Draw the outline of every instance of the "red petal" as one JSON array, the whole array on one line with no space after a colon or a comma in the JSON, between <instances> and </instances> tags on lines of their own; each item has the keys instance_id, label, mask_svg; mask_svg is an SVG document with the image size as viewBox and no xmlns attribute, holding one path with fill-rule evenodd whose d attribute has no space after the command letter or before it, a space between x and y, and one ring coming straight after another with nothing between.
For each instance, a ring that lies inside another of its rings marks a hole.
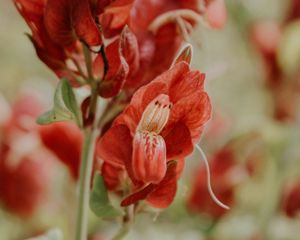
<instances>
[{"instance_id":1,"label":"red petal","mask_svg":"<svg viewBox=\"0 0 300 240\"><path fill-rule=\"evenodd\" d=\"M136 72L139 68L139 52L137 40L136 36L132 33L128 27L125 27L123 30L121 37L122 38L121 43L121 52L129 66L129 77L136 73Z\"/></svg>"},{"instance_id":2,"label":"red petal","mask_svg":"<svg viewBox=\"0 0 300 240\"><path fill-rule=\"evenodd\" d=\"M78 179L79 171L80 159L82 143L82 135L78 127L74 124L63 122L54 123L49 125L40 127L40 133L41 139L44 145L56 155L62 162L68 166L74 179Z\"/></svg>"},{"instance_id":3,"label":"red petal","mask_svg":"<svg viewBox=\"0 0 300 240\"><path fill-rule=\"evenodd\" d=\"M177 122L181 122L185 124L188 128L190 132L193 143L197 141L200 136L203 127L206 122L210 119L211 113L211 106L209 98L206 92L196 92L191 95L183 98L178 101L173 107L170 116L169 121L170 127Z\"/></svg>"},{"instance_id":4,"label":"red petal","mask_svg":"<svg viewBox=\"0 0 300 240\"><path fill-rule=\"evenodd\" d=\"M106 98L112 97L118 94L123 86L127 76L129 69L128 70L128 65L125 59L120 51L120 47L121 43L118 39L106 47L105 52L108 64L108 71L105 75L103 80L101 83L99 91L99 95ZM102 57L99 53L98 57Z\"/></svg>"},{"instance_id":5,"label":"red petal","mask_svg":"<svg viewBox=\"0 0 300 240\"><path fill-rule=\"evenodd\" d=\"M43 14L44 9L45 5L45 1L37 0L30 0L32 1L24 0L14 0L16 7L28 24L31 22L32 22L36 23L40 21L41 17Z\"/></svg>"},{"instance_id":6,"label":"red petal","mask_svg":"<svg viewBox=\"0 0 300 240\"><path fill-rule=\"evenodd\" d=\"M53 41L62 46L69 46L74 40L75 42L75 37L72 32L71 15L71 5L70 0L49 0L46 4L44 16L44 20L45 26L49 35Z\"/></svg>"},{"instance_id":7,"label":"red petal","mask_svg":"<svg viewBox=\"0 0 300 240\"><path fill-rule=\"evenodd\" d=\"M167 153L167 159L176 159L176 160L184 157L190 154L193 150L193 144L191 140L191 137L189 129L183 123L179 122L178 122L173 126L171 128L171 126L166 129L162 132L162 135L166 143Z\"/></svg>"},{"instance_id":8,"label":"red petal","mask_svg":"<svg viewBox=\"0 0 300 240\"><path fill-rule=\"evenodd\" d=\"M83 41L90 46L100 46L102 43L101 33L92 15L92 14L88 0L72 0L73 5L72 14L72 19L75 31L79 39Z\"/></svg>"},{"instance_id":9,"label":"red petal","mask_svg":"<svg viewBox=\"0 0 300 240\"><path fill-rule=\"evenodd\" d=\"M170 97L172 102L175 103L180 99L190 96L197 91L201 91L204 90L204 86L205 74L201 73L198 71L190 71L183 76L183 78L179 78L175 79L174 80L171 84L170 91Z\"/></svg>"},{"instance_id":10,"label":"red petal","mask_svg":"<svg viewBox=\"0 0 300 240\"><path fill-rule=\"evenodd\" d=\"M167 166L166 159L166 148L165 143L162 137L158 135L154 135L148 132L141 132L137 131L134 138L133 143L133 150L132 161L133 173L136 179L145 183L158 183L162 180L165 175Z\"/></svg>"},{"instance_id":11,"label":"red petal","mask_svg":"<svg viewBox=\"0 0 300 240\"><path fill-rule=\"evenodd\" d=\"M156 186L154 184L150 184L141 190L137 192L130 195L123 200L122 199L121 206L124 207L133 204L140 200L144 200L150 192L154 191L153 190Z\"/></svg>"},{"instance_id":12,"label":"red petal","mask_svg":"<svg viewBox=\"0 0 300 240\"><path fill-rule=\"evenodd\" d=\"M58 47L57 49L53 47L54 48L42 48L34 38L30 37L30 39L34 46L36 51L36 53L42 62L43 62L51 69L55 72L55 71L60 70L65 68L65 58L63 50ZM61 50L61 52L57 52L57 56L56 54L56 51L49 51L50 49ZM51 42L48 42L47 46L52 45Z\"/></svg>"},{"instance_id":13,"label":"red petal","mask_svg":"<svg viewBox=\"0 0 300 240\"><path fill-rule=\"evenodd\" d=\"M102 25L104 34L106 38L110 38L120 33L120 32L123 28L128 22L129 15L131 8L131 3L121 6L113 6L113 4L112 4L107 8L106 8L104 12L100 17L100 21Z\"/></svg>"},{"instance_id":14,"label":"red petal","mask_svg":"<svg viewBox=\"0 0 300 240\"><path fill-rule=\"evenodd\" d=\"M104 179L105 184L108 190L113 191L119 189L117 188L121 185L122 177L123 179L125 174L124 170L124 167L115 165L112 165L106 162L104 162L101 169L101 173Z\"/></svg>"},{"instance_id":15,"label":"red petal","mask_svg":"<svg viewBox=\"0 0 300 240\"><path fill-rule=\"evenodd\" d=\"M172 82L182 78L182 76L188 72L189 68L188 64L181 62L183 63L177 64L171 69L167 71L160 75L147 85L144 86L140 88L136 91L131 100L130 104L135 110L139 118L138 121L140 118L142 113L148 104L156 97L160 94L167 94L168 96L168 88L171 83ZM126 114L126 109L125 112Z\"/></svg>"},{"instance_id":16,"label":"red petal","mask_svg":"<svg viewBox=\"0 0 300 240\"><path fill-rule=\"evenodd\" d=\"M38 56L46 65L54 71L59 70L65 68L65 62L66 56L64 50L59 46L51 40L45 28L43 20L44 8L45 6L44 1L32 0L34 1L15 0L15 4L19 12L23 16L31 30L33 36L28 36L34 45Z\"/></svg>"},{"instance_id":17,"label":"red petal","mask_svg":"<svg viewBox=\"0 0 300 240\"><path fill-rule=\"evenodd\" d=\"M163 180L158 184L150 184L138 191L132 194L127 197L121 202L121 206L127 206L136 203L137 201L146 199L149 203L155 207L159 208L163 208L167 207L171 203L174 198L177 189L176 172L176 167L177 163L174 161L169 161L167 171Z\"/></svg>"},{"instance_id":18,"label":"red petal","mask_svg":"<svg viewBox=\"0 0 300 240\"><path fill-rule=\"evenodd\" d=\"M132 138L129 129L124 125L115 125L108 130L100 139L97 144L96 153L100 158L109 163L113 165L119 165L124 166L124 161L128 162L131 161L132 149Z\"/></svg>"},{"instance_id":19,"label":"red petal","mask_svg":"<svg viewBox=\"0 0 300 240\"><path fill-rule=\"evenodd\" d=\"M153 207L158 208L167 208L172 202L176 194L177 188L177 176L176 172L177 162L173 161L168 163L168 169L165 177L160 183L155 190L150 193L146 198L146 201L150 203Z\"/></svg>"}]
</instances>

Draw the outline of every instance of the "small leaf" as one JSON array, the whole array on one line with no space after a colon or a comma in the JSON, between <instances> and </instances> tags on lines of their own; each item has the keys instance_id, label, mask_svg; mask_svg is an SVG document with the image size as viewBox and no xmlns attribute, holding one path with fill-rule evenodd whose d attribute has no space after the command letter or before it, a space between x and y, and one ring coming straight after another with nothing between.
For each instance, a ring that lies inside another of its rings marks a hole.
<instances>
[{"instance_id":1,"label":"small leaf","mask_svg":"<svg viewBox=\"0 0 300 240\"><path fill-rule=\"evenodd\" d=\"M107 192L104 183L102 176L98 173L96 173L94 179L93 188L90 197L90 207L93 212L99 217L117 217L123 215L120 211L116 209L110 204Z\"/></svg>"},{"instance_id":2,"label":"small leaf","mask_svg":"<svg viewBox=\"0 0 300 240\"><path fill-rule=\"evenodd\" d=\"M75 95L71 86L67 80L63 79L59 82L54 95L54 104L53 109L43 114L37 119L37 123L42 125L49 124L54 122L63 121L69 121L67 120L75 121L80 128L82 126L81 113L78 106Z\"/></svg>"},{"instance_id":3,"label":"small leaf","mask_svg":"<svg viewBox=\"0 0 300 240\"><path fill-rule=\"evenodd\" d=\"M81 123L81 113L79 109L75 95L72 88L70 84L67 80L62 80L61 86L62 96L66 107L74 114L77 124L80 125Z\"/></svg>"},{"instance_id":4,"label":"small leaf","mask_svg":"<svg viewBox=\"0 0 300 240\"><path fill-rule=\"evenodd\" d=\"M27 239L28 240L63 240L63 234L61 230L57 228L53 228L55 229L51 229L43 235Z\"/></svg>"}]
</instances>

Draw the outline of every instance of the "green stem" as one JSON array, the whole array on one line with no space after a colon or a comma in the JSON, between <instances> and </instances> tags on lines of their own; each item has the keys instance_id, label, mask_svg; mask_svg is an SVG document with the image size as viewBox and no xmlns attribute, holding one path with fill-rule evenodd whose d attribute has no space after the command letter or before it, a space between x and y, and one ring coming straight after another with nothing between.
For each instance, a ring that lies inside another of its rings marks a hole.
<instances>
[{"instance_id":1,"label":"green stem","mask_svg":"<svg viewBox=\"0 0 300 240\"><path fill-rule=\"evenodd\" d=\"M132 224L133 224L134 218L134 205L130 205L125 209L126 213L124 217L123 218L122 225L118 232L117 233L112 239L113 240L122 240L128 233Z\"/></svg>"},{"instance_id":2,"label":"green stem","mask_svg":"<svg viewBox=\"0 0 300 240\"><path fill-rule=\"evenodd\" d=\"M94 156L95 143L97 135L97 131L92 128L85 130L84 135L84 142L82 154L81 159L80 176L79 183L79 197L78 208L76 228L76 240L86 240L87 238L88 213L89 207L90 184L91 182L92 169Z\"/></svg>"}]
</instances>

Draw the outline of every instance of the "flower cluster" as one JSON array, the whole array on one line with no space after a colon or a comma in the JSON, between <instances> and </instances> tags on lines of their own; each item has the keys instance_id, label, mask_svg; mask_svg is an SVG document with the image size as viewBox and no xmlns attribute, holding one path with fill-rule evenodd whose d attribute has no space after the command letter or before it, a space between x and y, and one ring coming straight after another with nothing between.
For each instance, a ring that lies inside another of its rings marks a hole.
<instances>
[{"instance_id":1,"label":"flower cluster","mask_svg":"<svg viewBox=\"0 0 300 240\"><path fill-rule=\"evenodd\" d=\"M107 190L117 193L121 199L121 206L126 207L143 199L156 208L166 208L172 203L177 189L177 182L184 167L185 160L193 151L202 134L204 127L211 115L211 106L209 97L204 88L205 74L190 68L192 48L188 43L182 50L183 43L188 42L194 28L198 23L215 28L222 28L226 19L224 0L167 0L163 1L139 0L14 0L16 7L27 23L32 33L29 37L34 45L38 57L62 80L58 86L54 99L54 108L39 119L39 123L52 125L40 127L38 131L41 142L68 167L74 180L79 179L79 208L77 220L77 237L83 239L86 234L83 222L86 218L90 181L94 172L100 172L101 176L95 174L90 206L96 210L98 215L104 214L98 208L113 209L106 197L99 197L97 191L102 191L104 196ZM90 92L79 105L72 88L83 87ZM78 126L57 122L61 120L74 120ZM99 102L104 106L102 114L99 114ZM101 204L94 201L104 201Z\"/></svg>"},{"instance_id":2,"label":"flower cluster","mask_svg":"<svg viewBox=\"0 0 300 240\"><path fill-rule=\"evenodd\" d=\"M74 125L70 123L59 123L48 126L38 126L35 122L36 117L45 109L37 98L30 94L21 95L11 108L1 99L1 107L5 104L8 110L5 119L0 126L1 130L0 153L0 201L6 209L15 214L24 217L31 216L47 199L56 159L66 164L70 168L71 174L75 179L78 175L78 169L81 146L81 134L78 128Z\"/></svg>"},{"instance_id":3,"label":"flower cluster","mask_svg":"<svg viewBox=\"0 0 300 240\"><path fill-rule=\"evenodd\" d=\"M72 82L74 86L86 84L93 78L101 80L99 95L103 97L111 97L117 95L123 86L130 93L150 81L159 74L168 69L179 49L183 39L187 38L196 24L205 16L212 26L220 27L225 23L226 13L223 0L204 1L201 10L198 6L198 1L169 0L160 2L135 0L97 1L81 0L77 1L39 0L30 1L26 0L15 0L15 5L26 21L32 32L30 38L34 45L38 56L46 65L56 73L59 78L66 78ZM92 59L89 59L91 66L84 68L87 51L92 54Z\"/></svg>"},{"instance_id":4,"label":"flower cluster","mask_svg":"<svg viewBox=\"0 0 300 240\"><path fill-rule=\"evenodd\" d=\"M295 63L290 64L284 55L285 45L288 46L292 42L288 42L290 33L292 31L293 25L300 17L300 0L292 0L290 6L290 7L285 20L281 23L270 21L257 22L253 26L251 36L256 48L261 54L265 67L267 88L271 91L274 104L274 118L282 122L289 122L294 121L297 115L297 109L299 97L299 65ZM294 62L293 58L290 62Z\"/></svg>"}]
</instances>

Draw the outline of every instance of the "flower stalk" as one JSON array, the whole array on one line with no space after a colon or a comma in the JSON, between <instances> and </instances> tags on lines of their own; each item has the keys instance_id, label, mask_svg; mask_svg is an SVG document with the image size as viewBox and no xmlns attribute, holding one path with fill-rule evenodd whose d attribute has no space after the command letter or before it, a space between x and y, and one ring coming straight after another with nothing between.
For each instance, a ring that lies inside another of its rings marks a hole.
<instances>
[{"instance_id":1,"label":"flower stalk","mask_svg":"<svg viewBox=\"0 0 300 240\"><path fill-rule=\"evenodd\" d=\"M91 94L89 108L88 112L89 116L94 116L93 121L91 125L84 126L83 130L84 140L82 151L79 181L79 194L77 215L76 224L76 240L86 240L88 234L87 229L88 225L88 221L89 201L91 181L93 164L95 148L96 140L98 135L97 118L98 93L99 83L94 80L91 70L91 63L90 54L87 49L85 45L83 44L85 51L85 60L91 88Z\"/></svg>"}]
</instances>

